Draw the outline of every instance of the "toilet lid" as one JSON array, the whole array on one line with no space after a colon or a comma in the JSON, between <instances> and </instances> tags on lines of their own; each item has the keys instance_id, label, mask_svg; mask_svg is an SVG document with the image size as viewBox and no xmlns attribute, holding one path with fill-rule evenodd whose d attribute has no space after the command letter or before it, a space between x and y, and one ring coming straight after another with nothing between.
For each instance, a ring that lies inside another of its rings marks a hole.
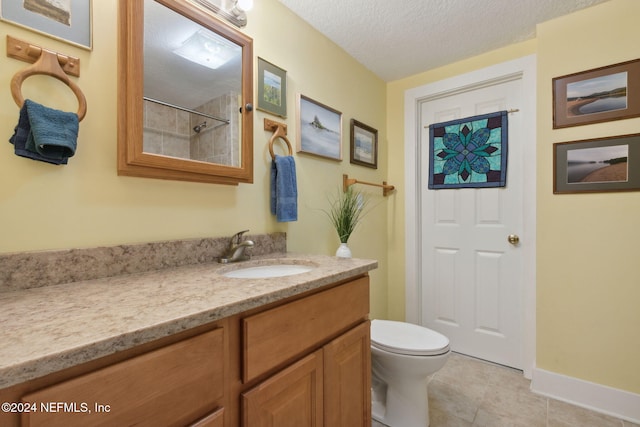
<instances>
[{"instance_id":1,"label":"toilet lid","mask_svg":"<svg viewBox=\"0 0 640 427\"><path fill-rule=\"evenodd\" d=\"M371 328L371 345L380 349L392 353L408 355L422 355L422 356L443 354L449 352L449 341L447 337L437 332L418 325L402 322L372 319Z\"/></svg>"}]
</instances>

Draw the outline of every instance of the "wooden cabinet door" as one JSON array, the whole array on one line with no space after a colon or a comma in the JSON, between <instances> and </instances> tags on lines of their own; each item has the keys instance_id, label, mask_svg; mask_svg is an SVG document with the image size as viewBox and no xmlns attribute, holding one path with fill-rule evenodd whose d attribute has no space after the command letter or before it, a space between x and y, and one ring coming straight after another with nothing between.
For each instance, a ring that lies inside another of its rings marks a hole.
<instances>
[{"instance_id":1,"label":"wooden cabinet door","mask_svg":"<svg viewBox=\"0 0 640 427\"><path fill-rule=\"evenodd\" d=\"M371 426L371 391L370 322L368 321L350 330L324 347L324 397L325 425L333 427L354 427L358 426L367 427Z\"/></svg>"},{"instance_id":2,"label":"wooden cabinet door","mask_svg":"<svg viewBox=\"0 0 640 427\"><path fill-rule=\"evenodd\" d=\"M323 427L323 361L322 350L318 350L269 378L254 388L244 393L242 397L243 411L243 427Z\"/></svg>"}]
</instances>

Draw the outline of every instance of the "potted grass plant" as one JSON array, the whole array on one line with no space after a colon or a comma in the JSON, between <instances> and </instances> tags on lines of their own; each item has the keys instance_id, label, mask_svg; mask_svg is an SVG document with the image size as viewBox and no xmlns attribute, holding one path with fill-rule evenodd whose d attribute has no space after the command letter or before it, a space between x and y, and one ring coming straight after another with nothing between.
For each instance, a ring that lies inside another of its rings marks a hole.
<instances>
[{"instance_id":1,"label":"potted grass plant","mask_svg":"<svg viewBox=\"0 0 640 427\"><path fill-rule=\"evenodd\" d=\"M329 210L325 212L328 216L338 235L340 241L340 245L336 253L336 257L347 258L351 258L351 252L347 244L350 237L353 232L366 213L365 209L368 203L368 200L363 193L353 190L353 186L349 186L346 191L340 192L336 198L330 202L331 205Z\"/></svg>"}]
</instances>

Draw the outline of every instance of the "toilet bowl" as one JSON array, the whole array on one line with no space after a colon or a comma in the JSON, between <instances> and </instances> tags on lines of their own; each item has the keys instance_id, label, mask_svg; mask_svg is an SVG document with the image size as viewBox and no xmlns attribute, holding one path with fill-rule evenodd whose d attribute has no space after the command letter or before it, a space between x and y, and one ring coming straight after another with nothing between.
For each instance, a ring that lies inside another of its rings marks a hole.
<instances>
[{"instance_id":1,"label":"toilet bowl","mask_svg":"<svg viewBox=\"0 0 640 427\"><path fill-rule=\"evenodd\" d=\"M436 372L445 364L450 352L448 337L424 327L408 323L384 320L372 320L371 327L372 377L372 419L391 427L424 427L429 425L429 417L427 387L428 376Z\"/></svg>"}]
</instances>

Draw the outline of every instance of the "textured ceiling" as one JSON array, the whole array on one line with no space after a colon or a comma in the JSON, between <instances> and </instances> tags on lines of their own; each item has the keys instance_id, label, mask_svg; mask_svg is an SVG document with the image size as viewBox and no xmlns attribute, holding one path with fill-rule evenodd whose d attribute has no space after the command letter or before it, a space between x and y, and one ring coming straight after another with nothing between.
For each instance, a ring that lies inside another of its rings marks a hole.
<instances>
[{"instance_id":1,"label":"textured ceiling","mask_svg":"<svg viewBox=\"0 0 640 427\"><path fill-rule=\"evenodd\" d=\"M278 0L342 48L353 57L385 81L392 81L508 45L535 37L536 24L609 0Z\"/></svg>"}]
</instances>

